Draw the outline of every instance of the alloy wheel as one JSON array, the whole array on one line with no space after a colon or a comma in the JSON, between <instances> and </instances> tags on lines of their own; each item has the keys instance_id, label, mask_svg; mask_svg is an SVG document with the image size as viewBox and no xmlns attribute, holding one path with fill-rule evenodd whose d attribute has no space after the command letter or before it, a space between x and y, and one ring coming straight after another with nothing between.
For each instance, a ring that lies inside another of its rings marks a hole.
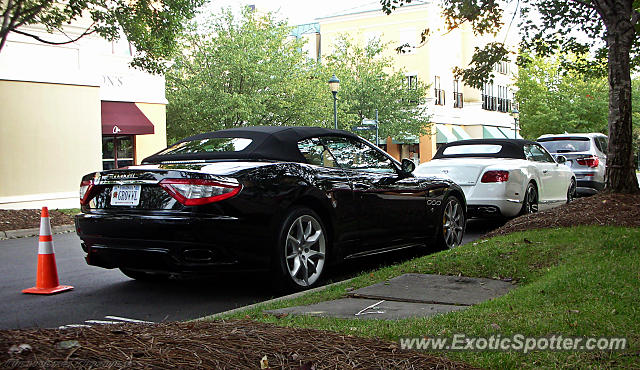
<instances>
[{"instance_id":1,"label":"alloy wheel","mask_svg":"<svg viewBox=\"0 0 640 370\"><path fill-rule=\"evenodd\" d=\"M443 226L442 228L444 243L447 248L452 248L461 244L464 233L464 214L461 205L455 199L451 199L446 205L443 215Z\"/></svg>"},{"instance_id":2,"label":"alloy wheel","mask_svg":"<svg viewBox=\"0 0 640 370\"><path fill-rule=\"evenodd\" d=\"M538 194L536 189L534 185L532 184L531 183L527 189L527 192L525 198L525 213L527 214L534 213L538 212Z\"/></svg>"},{"instance_id":3,"label":"alloy wheel","mask_svg":"<svg viewBox=\"0 0 640 370\"><path fill-rule=\"evenodd\" d=\"M325 233L320 223L313 216L305 214L296 218L291 224L287 233L284 250L285 260L289 275L296 284L301 287L306 287L314 284L321 274L323 270L325 260L326 246Z\"/></svg>"},{"instance_id":4,"label":"alloy wheel","mask_svg":"<svg viewBox=\"0 0 640 370\"><path fill-rule=\"evenodd\" d=\"M572 179L567 193L567 203L569 203L575 199L577 190L576 183L574 179Z\"/></svg>"}]
</instances>

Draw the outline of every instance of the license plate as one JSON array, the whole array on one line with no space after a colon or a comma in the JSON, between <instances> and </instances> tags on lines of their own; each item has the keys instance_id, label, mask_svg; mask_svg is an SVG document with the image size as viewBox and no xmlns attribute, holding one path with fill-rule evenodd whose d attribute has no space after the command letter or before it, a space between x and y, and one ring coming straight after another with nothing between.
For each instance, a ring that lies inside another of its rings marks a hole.
<instances>
[{"instance_id":1,"label":"license plate","mask_svg":"<svg viewBox=\"0 0 640 370\"><path fill-rule=\"evenodd\" d=\"M114 185L111 192L111 205L121 205L136 206L139 204L141 189L141 185Z\"/></svg>"}]
</instances>

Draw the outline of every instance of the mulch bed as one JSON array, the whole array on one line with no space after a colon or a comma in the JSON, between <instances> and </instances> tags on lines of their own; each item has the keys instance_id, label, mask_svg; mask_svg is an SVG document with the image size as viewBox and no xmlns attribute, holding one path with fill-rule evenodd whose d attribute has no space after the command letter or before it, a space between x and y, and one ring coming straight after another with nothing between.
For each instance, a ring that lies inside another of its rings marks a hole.
<instances>
[{"instance_id":1,"label":"mulch bed","mask_svg":"<svg viewBox=\"0 0 640 370\"><path fill-rule=\"evenodd\" d=\"M0 231L4 231L22 229L39 228L40 224L40 219L41 209L21 209L19 210L0 210ZM74 223L73 217L57 210L49 210L51 226L70 225Z\"/></svg>"},{"instance_id":2,"label":"mulch bed","mask_svg":"<svg viewBox=\"0 0 640 370\"><path fill-rule=\"evenodd\" d=\"M269 368L304 369L349 369L353 368L374 369L470 369L468 365L429 355L421 352L400 350L395 342L351 336L328 331L279 327L274 325L243 320L185 323L104 325L87 328L55 329L0 330L0 366L26 368L158 368L261 369L261 359L266 356ZM32 348L19 352L17 347L25 344Z\"/></svg>"},{"instance_id":3,"label":"mulch bed","mask_svg":"<svg viewBox=\"0 0 640 370\"><path fill-rule=\"evenodd\" d=\"M518 217L509 221L503 226L483 236L485 238L533 229L564 227L568 227L580 225L599 225L633 227L640 227L640 194L625 194L602 193L589 197L579 198L570 203L548 210Z\"/></svg>"}]
</instances>

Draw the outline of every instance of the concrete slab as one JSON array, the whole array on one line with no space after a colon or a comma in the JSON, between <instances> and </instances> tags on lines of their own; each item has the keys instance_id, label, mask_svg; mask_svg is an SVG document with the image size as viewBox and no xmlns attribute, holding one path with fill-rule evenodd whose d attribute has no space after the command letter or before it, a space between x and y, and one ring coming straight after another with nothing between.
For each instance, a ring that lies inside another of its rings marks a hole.
<instances>
[{"instance_id":1,"label":"concrete slab","mask_svg":"<svg viewBox=\"0 0 640 370\"><path fill-rule=\"evenodd\" d=\"M0 231L0 240L7 239L11 239L27 237L38 236L40 229L38 228L31 228L29 229L20 229L4 231ZM52 234L57 234L75 231L75 225L63 225L61 226L52 226Z\"/></svg>"},{"instance_id":2,"label":"concrete slab","mask_svg":"<svg viewBox=\"0 0 640 370\"><path fill-rule=\"evenodd\" d=\"M380 300L352 298L344 298L336 300L323 302L306 306L299 306L267 311L264 312L276 315L290 314L353 319L378 319L393 320L417 317L425 317L441 313L445 313L468 308L464 306L432 304L407 302L385 301L376 305ZM367 309L366 308L374 305L374 307Z\"/></svg>"},{"instance_id":3,"label":"concrete slab","mask_svg":"<svg viewBox=\"0 0 640 370\"><path fill-rule=\"evenodd\" d=\"M33 228L29 229L20 229L4 231L7 238L19 238L24 237L37 236L39 233L39 228Z\"/></svg>"},{"instance_id":4,"label":"concrete slab","mask_svg":"<svg viewBox=\"0 0 640 370\"><path fill-rule=\"evenodd\" d=\"M350 293L350 297L409 302L451 305L471 305L504 295L515 287L510 283L497 280L482 278L473 278L454 276L420 274L410 273L367 287L356 290Z\"/></svg>"}]
</instances>

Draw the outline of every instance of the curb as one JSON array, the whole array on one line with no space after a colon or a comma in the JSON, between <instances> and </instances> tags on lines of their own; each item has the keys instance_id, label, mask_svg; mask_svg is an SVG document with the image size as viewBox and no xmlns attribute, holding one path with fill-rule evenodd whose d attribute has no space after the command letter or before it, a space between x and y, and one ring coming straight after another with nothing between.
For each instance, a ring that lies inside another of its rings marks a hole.
<instances>
[{"instance_id":1,"label":"curb","mask_svg":"<svg viewBox=\"0 0 640 370\"><path fill-rule=\"evenodd\" d=\"M20 229L14 230L0 231L0 240L12 239L21 238L27 237L38 236L40 229L38 228L31 228L29 229ZM57 234L71 232L75 230L75 225L63 225L61 226L52 226L52 234Z\"/></svg>"},{"instance_id":2,"label":"curb","mask_svg":"<svg viewBox=\"0 0 640 370\"><path fill-rule=\"evenodd\" d=\"M226 311L217 313L188 321L200 321L214 319L218 318L222 316L236 313L252 309L260 305L270 304L275 302L297 298L306 294L311 293L322 291L336 285L340 284L347 283L355 279L354 277L349 279L345 280L303 291L272 299L265 301L259 302L245 306L240 307Z\"/></svg>"}]
</instances>

